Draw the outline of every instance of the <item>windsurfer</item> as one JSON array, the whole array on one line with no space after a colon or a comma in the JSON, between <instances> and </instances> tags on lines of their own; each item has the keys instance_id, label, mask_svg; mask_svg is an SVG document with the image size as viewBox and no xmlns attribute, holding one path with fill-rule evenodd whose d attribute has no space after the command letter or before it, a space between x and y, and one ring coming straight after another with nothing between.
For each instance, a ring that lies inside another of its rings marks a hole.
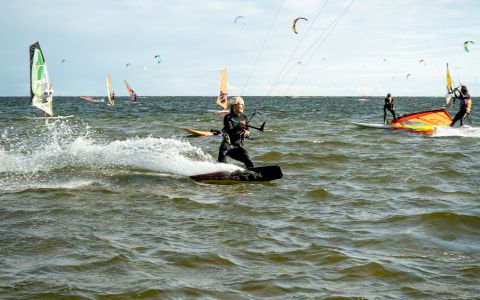
<instances>
[{"instance_id":1,"label":"windsurfer","mask_svg":"<svg viewBox=\"0 0 480 300\"><path fill-rule=\"evenodd\" d=\"M454 101L459 98L460 102L460 110L455 116L451 124L450 123L450 127L453 127L456 122L460 120L460 126L463 126L463 121L466 116L470 114L471 108L471 101L469 93L467 87L463 84L460 89L460 91L457 87L454 91Z\"/></svg>"},{"instance_id":2,"label":"windsurfer","mask_svg":"<svg viewBox=\"0 0 480 300\"><path fill-rule=\"evenodd\" d=\"M132 90L131 91L131 97L130 97L132 102L136 102L137 98L137 94Z\"/></svg>"},{"instance_id":3,"label":"windsurfer","mask_svg":"<svg viewBox=\"0 0 480 300\"><path fill-rule=\"evenodd\" d=\"M251 135L248 127L248 118L243 114L244 108L244 101L242 97L236 96L238 97L233 97L230 103L230 113L224 116L223 138L219 150L218 162L222 163L226 163L226 156L230 156L232 158L245 164L246 168L253 168L254 165L250 158L248 152L243 147L244 138L247 138Z\"/></svg>"},{"instance_id":4,"label":"windsurfer","mask_svg":"<svg viewBox=\"0 0 480 300\"><path fill-rule=\"evenodd\" d=\"M112 91L110 96L112 103L112 107L115 103L116 97L115 94L115 93L116 92Z\"/></svg>"},{"instance_id":5,"label":"windsurfer","mask_svg":"<svg viewBox=\"0 0 480 300\"><path fill-rule=\"evenodd\" d=\"M43 93L42 98L44 102L47 102L48 100L49 94L47 90Z\"/></svg>"},{"instance_id":6,"label":"windsurfer","mask_svg":"<svg viewBox=\"0 0 480 300\"><path fill-rule=\"evenodd\" d=\"M384 100L385 101L384 108L384 124L387 124L387 109L391 113L395 121L395 119L397 119L395 112L394 102L393 98L389 92Z\"/></svg>"},{"instance_id":7,"label":"windsurfer","mask_svg":"<svg viewBox=\"0 0 480 300\"><path fill-rule=\"evenodd\" d=\"M42 98L44 102L48 102L50 97L53 95L53 89L50 88L50 87L45 90L46 91L42 94ZM45 111L44 113L44 117L52 117L52 115L51 115Z\"/></svg>"},{"instance_id":8,"label":"windsurfer","mask_svg":"<svg viewBox=\"0 0 480 300\"><path fill-rule=\"evenodd\" d=\"M47 87L49 88L46 88L42 96L43 100L46 102L47 102L49 97L51 97L53 94L53 89L51 87Z\"/></svg>"}]
</instances>

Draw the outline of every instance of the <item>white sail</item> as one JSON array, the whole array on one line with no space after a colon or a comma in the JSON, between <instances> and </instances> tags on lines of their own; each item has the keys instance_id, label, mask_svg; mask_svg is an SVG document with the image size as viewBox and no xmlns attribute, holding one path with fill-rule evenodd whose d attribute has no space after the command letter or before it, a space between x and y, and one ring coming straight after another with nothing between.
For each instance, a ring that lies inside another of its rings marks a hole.
<instances>
[{"instance_id":1,"label":"white sail","mask_svg":"<svg viewBox=\"0 0 480 300\"><path fill-rule=\"evenodd\" d=\"M113 96L111 86L110 80L110 76L108 72L106 76L106 81L107 93L109 105L113 107L115 104L115 99L111 97Z\"/></svg>"},{"instance_id":2,"label":"white sail","mask_svg":"<svg viewBox=\"0 0 480 300\"><path fill-rule=\"evenodd\" d=\"M31 104L36 107L40 109L50 116L53 116L53 90L48 76L48 72L46 63L38 41L30 46L30 86Z\"/></svg>"},{"instance_id":3,"label":"white sail","mask_svg":"<svg viewBox=\"0 0 480 300\"><path fill-rule=\"evenodd\" d=\"M447 64L446 73L446 80L447 94L445 99L447 108L452 108L454 99L454 91L452 87L452 82L451 77L448 66L448 62Z\"/></svg>"}]
</instances>

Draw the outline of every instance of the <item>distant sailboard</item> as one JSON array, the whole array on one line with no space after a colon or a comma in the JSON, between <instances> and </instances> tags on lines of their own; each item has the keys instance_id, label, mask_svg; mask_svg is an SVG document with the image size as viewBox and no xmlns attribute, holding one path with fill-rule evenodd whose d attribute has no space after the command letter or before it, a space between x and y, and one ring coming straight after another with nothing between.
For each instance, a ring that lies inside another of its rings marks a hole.
<instances>
[{"instance_id":1,"label":"distant sailboard","mask_svg":"<svg viewBox=\"0 0 480 300\"><path fill-rule=\"evenodd\" d=\"M219 94L217 98L215 103L220 106L223 110L208 110L208 112L212 112L220 116L228 115L229 111L228 95L227 88L227 73L226 69L222 69L221 71L220 69L220 81Z\"/></svg>"},{"instance_id":2,"label":"distant sailboard","mask_svg":"<svg viewBox=\"0 0 480 300\"><path fill-rule=\"evenodd\" d=\"M104 102L104 100L102 99L95 99L90 97L84 96L80 96L80 98L85 100L89 102L95 103Z\"/></svg>"}]
</instances>

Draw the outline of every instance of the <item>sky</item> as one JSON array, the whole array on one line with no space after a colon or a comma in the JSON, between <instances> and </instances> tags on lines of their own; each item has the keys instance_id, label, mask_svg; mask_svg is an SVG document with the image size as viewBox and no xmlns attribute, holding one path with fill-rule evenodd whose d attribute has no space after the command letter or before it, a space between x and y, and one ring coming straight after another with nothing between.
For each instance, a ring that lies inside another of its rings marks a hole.
<instances>
[{"instance_id":1,"label":"sky","mask_svg":"<svg viewBox=\"0 0 480 300\"><path fill-rule=\"evenodd\" d=\"M113 88L118 96L128 96L123 81L127 80L139 96L216 96L219 91L219 71L226 67L228 75L228 95L250 96L383 96L390 92L394 96L445 96L445 75L447 62L455 85L466 84L473 98L480 93L480 0L393 0L389 1L373 0L126 0L104 1L84 0L2 0L2 16L0 20L1 45L0 54L4 60L0 69L0 96L29 96L29 46L39 40L47 64L50 78L57 96L106 96L105 75L110 74ZM307 18L297 22L297 35L292 31L292 21L299 17ZM476 43L469 46L470 52L465 51L463 45L468 39ZM161 63L156 62L155 55L161 55Z\"/></svg>"}]
</instances>

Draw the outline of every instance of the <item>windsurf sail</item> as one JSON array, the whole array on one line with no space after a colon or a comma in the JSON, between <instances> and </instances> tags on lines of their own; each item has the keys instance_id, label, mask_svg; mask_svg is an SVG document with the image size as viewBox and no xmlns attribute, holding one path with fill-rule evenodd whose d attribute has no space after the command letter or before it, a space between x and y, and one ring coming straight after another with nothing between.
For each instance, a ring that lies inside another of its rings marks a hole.
<instances>
[{"instance_id":1,"label":"windsurf sail","mask_svg":"<svg viewBox=\"0 0 480 300\"><path fill-rule=\"evenodd\" d=\"M111 105L113 107L115 104L114 99L112 99L112 93L110 81L110 76L108 72L106 76L106 80L107 92L109 105Z\"/></svg>"},{"instance_id":2,"label":"windsurf sail","mask_svg":"<svg viewBox=\"0 0 480 300\"><path fill-rule=\"evenodd\" d=\"M451 77L448 66L448 62L447 64L446 73L446 80L447 94L445 99L447 108L451 108L453 105L454 92L452 86L452 82Z\"/></svg>"},{"instance_id":3,"label":"windsurf sail","mask_svg":"<svg viewBox=\"0 0 480 300\"><path fill-rule=\"evenodd\" d=\"M448 66L448 64L447 62L446 75L447 91L450 92L452 91L452 82L451 77Z\"/></svg>"},{"instance_id":4,"label":"windsurf sail","mask_svg":"<svg viewBox=\"0 0 480 300\"><path fill-rule=\"evenodd\" d=\"M44 56L40 47L39 42L30 45L30 91L31 105L35 106L43 111L51 117L53 116L53 90L48 75L47 67Z\"/></svg>"},{"instance_id":5,"label":"windsurf sail","mask_svg":"<svg viewBox=\"0 0 480 300\"><path fill-rule=\"evenodd\" d=\"M393 121L391 125L395 129L403 129L419 133L431 134L435 131L435 127L445 127L451 125L452 119L446 110L441 109L439 110L435 110L419 112L406 115L399 118Z\"/></svg>"},{"instance_id":6,"label":"windsurf sail","mask_svg":"<svg viewBox=\"0 0 480 300\"><path fill-rule=\"evenodd\" d=\"M220 88L219 95L216 100L216 104L220 106L223 110L227 110L228 108L228 102L227 83L227 76L226 69L222 69L221 71L220 69Z\"/></svg>"},{"instance_id":7,"label":"windsurf sail","mask_svg":"<svg viewBox=\"0 0 480 300\"><path fill-rule=\"evenodd\" d=\"M135 102L137 98L137 97L136 93L133 90L131 86L125 81L127 80L124 80L125 85L128 93L129 93L131 101Z\"/></svg>"}]
</instances>

